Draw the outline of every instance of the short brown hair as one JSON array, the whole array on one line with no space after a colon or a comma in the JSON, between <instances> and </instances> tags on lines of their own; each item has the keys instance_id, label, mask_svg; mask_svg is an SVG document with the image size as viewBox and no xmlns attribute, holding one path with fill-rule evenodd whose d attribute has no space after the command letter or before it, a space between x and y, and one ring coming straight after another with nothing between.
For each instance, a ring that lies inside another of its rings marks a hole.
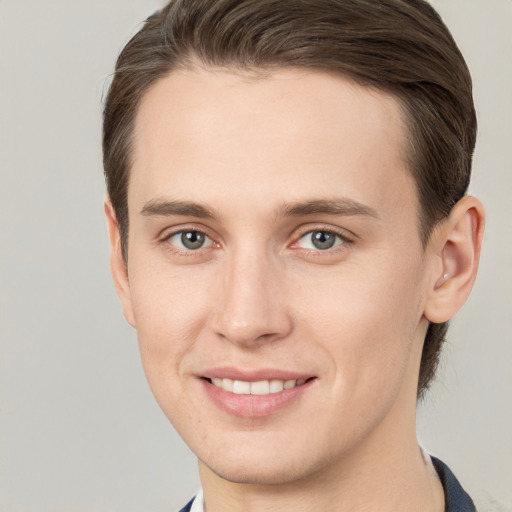
<instances>
[{"instance_id":1,"label":"short brown hair","mask_svg":"<svg viewBox=\"0 0 512 512\"><path fill-rule=\"evenodd\" d=\"M471 78L465 62L450 33L435 10L424 0L173 0L149 18L120 54L104 108L103 143L104 167L108 192L119 223L123 253L127 258L128 215L127 198L133 130L138 106L143 96L156 81L178 68L221 67L251 70L291 67L335 72L368 86L390 93L400 101L408 127L408 164L418 190L420 210L418 214L420 235L425 246L436 223L448 216L453 206L466 192L470 179L472 155L476 137L476 117L473 103ZM424 343L417 395L421 397L432 381L448 326L444 324L430 324Z\"/></svg>"}]
</instances>

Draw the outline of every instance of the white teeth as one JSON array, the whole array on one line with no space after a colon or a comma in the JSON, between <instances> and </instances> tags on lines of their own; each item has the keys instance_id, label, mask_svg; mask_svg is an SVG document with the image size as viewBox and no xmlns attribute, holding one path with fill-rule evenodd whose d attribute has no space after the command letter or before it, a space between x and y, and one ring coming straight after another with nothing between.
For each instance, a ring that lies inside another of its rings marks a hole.
<instances>
[{"instance_id":1,"label":"white teeth","mask_svg":"<svg viewBox=\"0 0 512 512\"><path fill-rule=\"evenodd\" d=\"M296 381L294 380L288 380L284 382L284 389L290 389L296 386Z\"/></svg>"},{"instance_id":2,"label":"white teeth","mask_svg":"<svg viewBox=\"0 0 512 512\"><path fill-rule=\"evenodd\" d=\"M277 380L271 380L270 382L269 389L270 393L276 393L281 391L284 389L284 385L283 381Z\"/></svg>"},{"instance_id":3,"label":"white teeth","mask_svg":"<svg viewBox=\"0 0 512 512\"><path fill-rule=\"evenodd\" d=\"M233 385L233 393L238 394L250 394L251 383L249 382L244 381L234 380Z\"/></svg>"},{"instance_id":4,"label":"white teeth","mask_svg":"<svg viewBox=\"0 0 512 512\"><path fill-rule=\"evenodd\" d=\"M218 387L222 387L224 390L232 392L233 390L233 385L234 381L232 379L224 378L225 379L220 379L221 381L221 385Z\"/></svg>"},{"instance_id":5,"label":"white teeth","mask_svg":"<svg viewBox=\"0 0 512 512\"><path fill-rule=\"evenodd\" d=\"M211 383L224 390L238 394L266 395L280 392L284 390L291 389L305 383L307 379L291 380L284 381L276 379L270 380L265 380L254 382L250 382L225 378L211 378Z\"/></svg>"},{"instance_id":6,"label":"white teeth","mask_svg":"<svg viewBox=\"0 0 512 512\"><path fill-rule=\"evenodd\" d=\"M251 394L254 395L268 395L270 392L270 385L268 380L263 381L253 382L250 385Z\"/></svg>"}]
</instances>

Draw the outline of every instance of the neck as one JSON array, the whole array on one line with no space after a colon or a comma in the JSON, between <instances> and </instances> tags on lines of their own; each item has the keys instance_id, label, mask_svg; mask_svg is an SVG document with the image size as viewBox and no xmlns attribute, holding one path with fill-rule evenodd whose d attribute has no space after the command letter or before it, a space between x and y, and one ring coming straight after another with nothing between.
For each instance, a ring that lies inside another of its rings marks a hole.
<instances>
[{"instance_id":1,"label":"neck","mask_svg":"<svg viewBox=\"0 0 512 512\"><path fill-rule=\"evenodd\" d=\"M381 439L371 439L339 461L301 480L285 484L265 485L243 484L228 482L200 462L200 476L203 487L206 512L236 512L243 510L248 512L292 510L296 512L319 510L326 512L348 512L364 510L378 510L382 512L416 511L421 512L444 512L444 493L430 460L425 460L414 435L407 441L398 434L395 439L389 439L384 445Z\"/></svg>"}]
</instances>

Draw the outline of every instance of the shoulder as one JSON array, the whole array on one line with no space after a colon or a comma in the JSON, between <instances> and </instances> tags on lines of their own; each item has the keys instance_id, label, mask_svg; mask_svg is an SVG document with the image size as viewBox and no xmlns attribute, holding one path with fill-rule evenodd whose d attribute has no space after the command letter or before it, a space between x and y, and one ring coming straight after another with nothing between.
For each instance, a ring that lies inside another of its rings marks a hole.
<instances>
[{"instance_id":1,"label":"shoulder","mask_svg":"<svg viewBox=\"0 0 512 512\"><path fill-rule=\"evenodd\" d=\"M472 499L463 488L448 466L438 459L434 457L431 457L432 461L443 487L445 495L445 512L476 512L476 509Z\"/></svg>"}]
</instances>

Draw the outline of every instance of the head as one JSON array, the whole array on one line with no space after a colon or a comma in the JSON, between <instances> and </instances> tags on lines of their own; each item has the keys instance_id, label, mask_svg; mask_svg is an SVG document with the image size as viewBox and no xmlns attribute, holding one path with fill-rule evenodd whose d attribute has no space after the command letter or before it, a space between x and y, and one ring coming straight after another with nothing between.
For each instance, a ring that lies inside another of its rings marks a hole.
<instances>
[{"instance_id":1,"label":"head","mask_svg":"<svg viewBox=\"0 0 512 512\"><path fill-rule=\"evenodd\" d=\"M271 293L296 310L293 315L259 302L260 309L243 310L244 296L250 306L250 295L277 268L270 257L267 268L252 266L251 253L237 259L243 251L235 242L230 267L223 267L196 283L200 272L209 272L221 259L216 257L225 240L237 239L230 230L246 212L242 208L254 199L245 185L251 179L261 195L245 221L263 241L273 237L267 248L272 251L290 224L281 220L264 232L259 204L274 204L290 218L310 219L312 215L337 215L341 211L366 218L358 229L368 241L378 230L371 227L380 212L353 202L334 204L323 202L294 204L294 195L316 186L314 168L329 185L312 191L324 199L336 187L377 195L380 188L389 195L376 201L394 212L387 217L403 227L392 256L376 248L385 231L366 244L379 254L373 263L360 261L359 277L368 276L368 286L355 281L357 271L344 277L345 284L354 279L354 294L344 297L347 330L352 324L353 338L347 342L347 355L354 348L354 369L365 355L376 365L380 346L373 337L382 323L389 326L382 339L392 339L394 330L411 339L421 331L421 345L414 377L414 395L425 392L434 374L449 315L432 313L428 319L409 324L400 317L404 307L414 319L424 295L408 291L420 288L430 279L418 269L428 268L425 255L434 236L450 225L453 233L472 233L472 220L460 224L448 221L468 188L476 128L469 72L453 39L435 11L424 0L336 0L190 1L175 0L151 17L121 52L105 105L103 149L112 223L117 231L124 265L142 268L128 285L146 297L138 307L147 320L137 325L140 337L147 339L146 326L150 326L159 342L150 347L142 342L143 359L164 360L170 334L156 324L167 315L163 302L162 278L140 251L130 251L137 244L145 250L158 244L141 240L131 216L136 208L129 202L145 187L153 193L151 200L136 206L142 217L184 216L206 224L197 231L190 228L185 241L181 232L164 231L166 246L172 245L174 286L182 286L169 314L184 319L175 337L190 344L175 349L182 374L206 369L209 364L192 340L209 347L203 323L211 320L218 344L232 337L250 368L249 336L238 316L253 315L255 322L265 319L272 331L256 336L267 342L295 337L295 322L307 330L332 304L320 295L310 305L301 285L320 278L334 298L339 291L325 271L337 258L309 270L313 259L277 272L286 282ZM383 402L390 406L398 394L398 381L404 378L413 344L399 343L385 355L401 375ZM301 360L296 364L309 372L337 366L329 354L339 346L329 346L332 333L327 332L312 354L311 369ZM159 202L156 174L165 181L162 162L167 162L181 202ZM333 174L337 129L348 138L360 134L340 157L340 165L358 172ZM461 239L455 234L447 251L455 269L471 261L471 255L455 256ZM319 244L346 243L350 233L325 232L315 231ZM224 311L217 311L214 292L235 282L237 297L226 291ZM294 228L294 240L286 254L309 254L302 235ZM200 259L182 259L183 243L201 246ZM154 390L169 368L161 367L146 370ZM296 174L290 172L295 157L308 145L308 137L321 143L302 155ZM197 189L205 198L211 190L212 203L190 202L186 192ZM283 172L258 175L254 162L261 158L261 170L283 163ZM382 386L369 369L361 378L376 391ZM299 339L313 338L336 317L332 316ZM309 135L296 131L279 146L274 142L292 127L303 128ZM260 354L285 360L284 352L273 352L262 342ZM232 173L241 163L252 153L246 176ZM158 290L152 298L139 279L151 279ZM204 308L200 322L191 319L190 305ZM231 185L221 191L207 168ZM286 296L288 279L300 275L294 284L297 293ZM372 318L368 323L359 315L369 301ZM392 300L372 298L380 279L379 293L389 293ZM164 410L171 409L163 392L155 392ZM343 387L334 373L321 381ZM384 162L382 175L375 171L379 151ZM352 345L356 340L369 342L366 351ZM385 414L385 404L371 421L381 421ZM383 138L387 115L390 121L387 143ZM192 281L204 290L187 290L187 283ZM226 346L227 358L235 359L232 345ZM281 153L290 140L295 140L294 149ZM316 310L318 314L308 322L299 322ZM143 174L157 162L155 175ZM290 191L283 204L279 191ZM361 154L351 150L363 141ZM218 130L209 131L212 122L219 122ZM365 168L372 167L371 176L363 177ZM337 125L339 118L355 126ZM403 215L396 211L397 203L403 204ZM245 238L245 251L253 242ZM385 265L396 268L387 275ZM228 217L231 225L217 220ZM389 305L389 317L381 315ZM464 290L473 282L467 277ZM403 256L403 269L396 261ZM204 143L199 140L204 127Z\"/></svg>"},{"instance_id":2,"label":"head","mask_svg":"<svg viewBox=\"0 0 512 512\"><path fill-rule=\"evenodd\" d=\"M149 18L119 56L113 81L105 104L104 121L104 165L108 191L119 224L123 254L127 257L128 227L127 189L129 184L135 117L142 98L157 81L175 70L205 66L264 72L277 68L300 68L333 72L367 86L390 93L400 104L407 127L407 165L418 189L418 228L425 245L435 225L449 214L452 208L467 190L476 135L476 120L472 97L471 78L464 60L448 30L432 7L424 0L391 0L380 2L353 0L300 1L266 0L260 3L222 0L214 2L203 0L188 2L178 0L172 2ZM419 378L418 395L422 395L433 379L448 325L431 323L426 337Z\"/></svg>"}]
</instances>

